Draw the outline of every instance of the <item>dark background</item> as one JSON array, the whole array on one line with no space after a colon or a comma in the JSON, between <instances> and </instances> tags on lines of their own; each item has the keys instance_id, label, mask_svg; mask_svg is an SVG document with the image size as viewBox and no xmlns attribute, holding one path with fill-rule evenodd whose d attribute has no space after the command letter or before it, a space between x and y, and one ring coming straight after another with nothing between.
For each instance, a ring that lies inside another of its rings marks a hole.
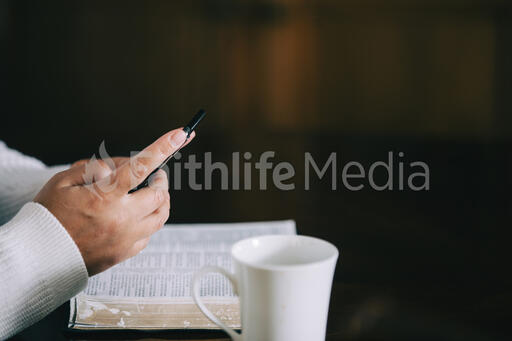
<instances>
[{"instance_id":1,"label":"dark background","mask_svg":"<svg viewBox=\"0 0 512 341\"><path fill-rule=\"evenodd\" d=\"M185 123L200 106L210 113L198 131L199 136L183 155L212 152L214 161L231 162L231 153L250 151L255 158L268 149L276 151L275 161L290 161L296 168L296 190L221 191L217 175L213 191L173 190L171 222L222 222L295 218L299 233L328 239L342 250L336 273L328 330L330 339L370 340L397 339L495 340L506 336L511 315L510 245L512 165L512 4L508 1L303 0L75 1L16 1L0 1L0 74L0 138L11 147L42 159L47 164L69 163L96 153L103 139L110 155L126 155L133 150L139 150L167 131ZM373 191L369 187L354 193L340 186L333 192L327 179L313 181L310 191L304 191L304 152L311 152L319 164L324 162L332 151L338 154L338 185L343 164L351 160L360 161L367 169L373 161L386 160L388 151L406 153L402 162L425 161L430 167L430 191ZM253 186L259 174L253 171Z\"/></svg>"}]
</instances>

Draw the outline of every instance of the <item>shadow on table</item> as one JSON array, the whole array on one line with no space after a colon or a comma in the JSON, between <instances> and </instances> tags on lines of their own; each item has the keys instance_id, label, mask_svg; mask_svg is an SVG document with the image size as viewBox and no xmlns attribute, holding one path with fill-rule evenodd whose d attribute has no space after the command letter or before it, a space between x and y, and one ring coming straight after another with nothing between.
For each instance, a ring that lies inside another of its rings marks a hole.
<instances>
[{"instance_id":1,"label":"shadow on table","mask_svg":"<svg viewBox=\"0 0 512 341\"><path fill-rule=\"evenodd\" d=\"M423 340L470 341L476 340L483 341L491 341L506 340L498 335L486 334L470 323L460 323L468 319L460 316L461 312L441 311L438 307L431 310L425 309L425 302L421 303L419 298L413 299L404 295L387 292L378 287L343 283L339 281L334 281L333 290L326 340L330 341L339 340L412 340L419 341ZM80 340L196 340L229 340L222 331L136 331L132 330L114 331L80 332L66 330L70 304L66 303L44 319L16 336L10 341L49 340L55 341ZM473 315L469 311L468 316Z\"/></svg>"}]
</instances>

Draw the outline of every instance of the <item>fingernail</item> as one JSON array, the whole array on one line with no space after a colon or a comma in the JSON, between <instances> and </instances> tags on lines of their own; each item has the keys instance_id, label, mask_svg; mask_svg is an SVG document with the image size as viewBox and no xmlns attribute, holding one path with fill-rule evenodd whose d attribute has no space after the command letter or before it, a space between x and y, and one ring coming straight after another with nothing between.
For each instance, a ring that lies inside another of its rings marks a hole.
<instances>
[{"instance_id":1,"label":"fingernail","mask_svg":"<svg viewBox=\"0 0 512 341\"><path fill-rule=\"evenodd\" d=\"M181 129L177 131L170 136L170 144L173 146L171 147L177 148L181 146L185 141L187 136L185 132Z\"/></svg>"}]
</instances>

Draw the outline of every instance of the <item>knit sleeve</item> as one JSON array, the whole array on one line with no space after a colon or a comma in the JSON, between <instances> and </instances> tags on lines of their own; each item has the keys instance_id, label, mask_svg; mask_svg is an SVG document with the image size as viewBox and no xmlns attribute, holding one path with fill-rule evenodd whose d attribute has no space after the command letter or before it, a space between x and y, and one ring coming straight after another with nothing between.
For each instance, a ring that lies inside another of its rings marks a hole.
<instances>
[{"instance_id":1,"label":"knit sleeve","mask_svg":"<svg viewBox=\"0 0 512 341\"><path fill-rule=\"evenodd\" d=\"M69 299L85 288L88 280L88 273L82 257L78 248L67 232L55 217L43 206L36 203L26 203L14 218L0 228L0 339L4 339L13 335L41 319Z\"/></svg>"},{"instance_id":2,"label":"knit sleeve","mask_svg":"<svg viewBox=\"0 0 512 341\"><path fill-rule=\"evenodd\" d=\"M87 284L88 274L84 261L78 248L66 230L54 216L45 207L31 201L40 189L53 174L68 167L47 167L39 161L9 149L0 140L0 340L6 339L41 319L60 305L81 291Z\"/></svg>"},{"instance_id":3,"label":"knit sleeve","mask_svg":"<svg viewBox=\"0 0 512 341\"><path fill-rule=\"evenodd\" d=\"M32 200L46 182L55 174L68 168L68 165L49 167L45 166L42 162L32 157L27 156L9 148L0 140L0 225L10 220L21 208L26 203Z\"/></svg>"}]
</instances>

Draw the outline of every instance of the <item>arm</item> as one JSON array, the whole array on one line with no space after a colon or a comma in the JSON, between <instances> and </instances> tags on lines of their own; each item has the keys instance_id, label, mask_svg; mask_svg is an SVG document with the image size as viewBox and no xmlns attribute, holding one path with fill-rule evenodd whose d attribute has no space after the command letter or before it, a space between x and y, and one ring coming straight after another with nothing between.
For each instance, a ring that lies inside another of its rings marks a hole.
<instances>
[{"instance_id":1,"label":"arm","mask_svg":"<svg viewBox=\"0 0 512 341\"><path fill-rule=\"evenodd\" d=\"M42 205L31 202L24 205L14 218L0 228L0 341L13 335L41 319L62 304L85 288L88 278L88 274L84 261L78 248L70 236L56 218Z\"/></svg>"},{"instance_id":2,"label":"arm","mask_svg":"<svg viewBox=\"0 0 512 341\"><path fill-rule=\"evenodd\" d=\"M68 166L61 166L47 167L40 161L34 158L26 156L14 150L10 149L0 140L0 225L5 223L11 219L21 208L26 203L32 200L47 181L56 173L68 168Z\"/></svg>"},{"instance_id":3,"label":"arm","mask_svg":"<svg viewBox=\"0 0 512 341\"><path fill-rule=\"evenodd\" d=\"M131 160L112 169L99 162L90 165L80 164L52 175L57 170L47 168L37 160L26 157L1 145L0 156L0 215L5 219L22 206L18 213L0 228L0 340L9 337L36 322L86 287L88 275L94 275L140 252L148 243L151 235L163 226L169 215L170 200L166 173L161 170L154 174L149 186L130 194L129 190L142 181L171 154L185 142L185 133L180 128L164 135ZM88 168L92 175L85 177ZM41 184L49 179L40 190Z\"/></svg>"},{"instance_id":4,"label":"arm","mask_svg":"<svg viewBox=\"0 0 512 341\"><path fill-rule=\"evenodd\" d=\"M85 287L88 277L86 267L78 248L61 224L45 207L35 203L29 203L48 180L56 173L68 168L68 166L47 167L37 159L26 156L9 148L0 140L0 226L0 241L0 340L11 336L45 316Z\"/></svg>"}]
</instances>

